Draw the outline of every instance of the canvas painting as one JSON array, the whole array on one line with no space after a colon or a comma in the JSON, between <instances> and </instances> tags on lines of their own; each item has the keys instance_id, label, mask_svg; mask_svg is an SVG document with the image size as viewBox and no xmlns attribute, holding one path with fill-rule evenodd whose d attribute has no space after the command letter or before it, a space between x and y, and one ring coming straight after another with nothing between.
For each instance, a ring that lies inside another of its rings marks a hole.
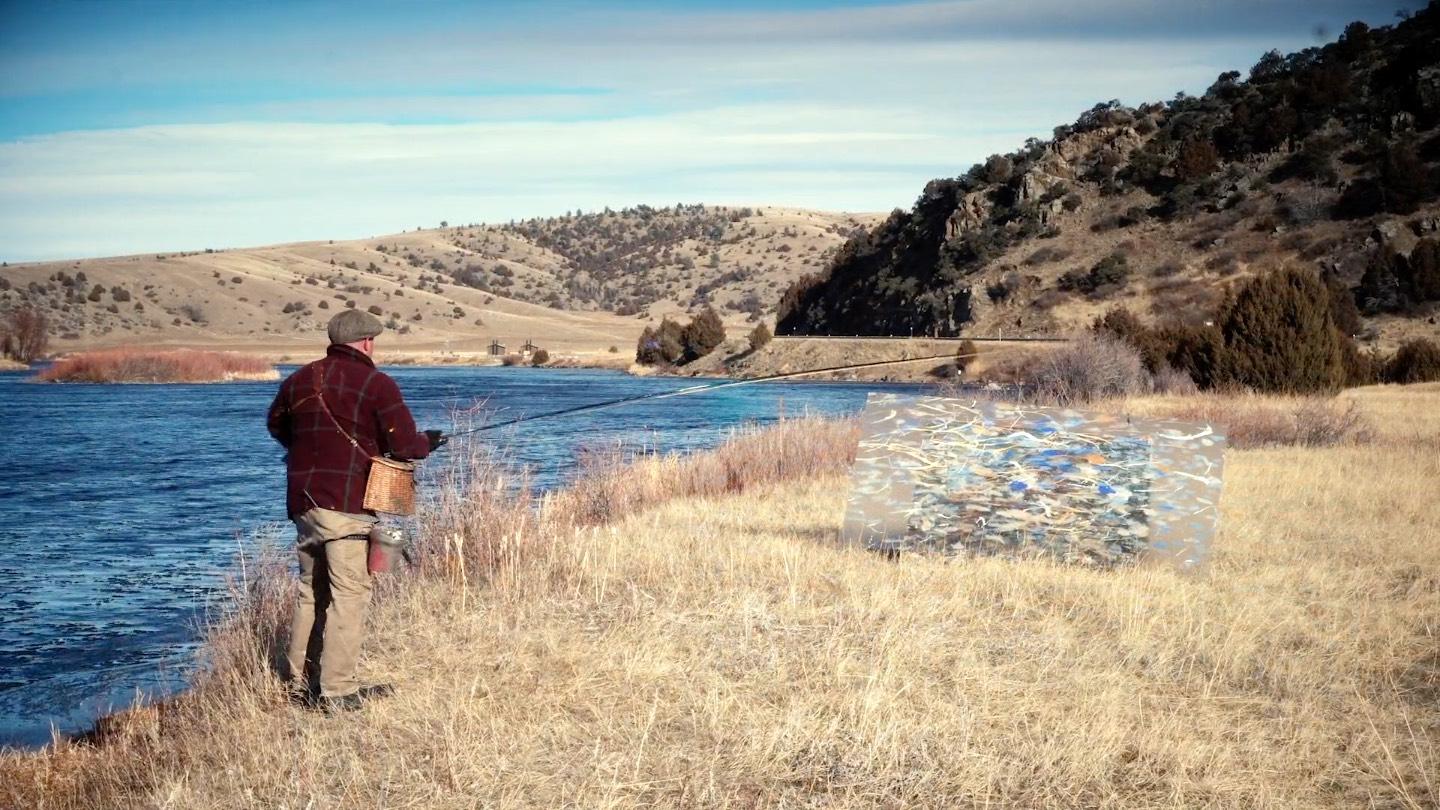
<instances>
[{"instance_id":1,"label":"canvas painting","mask_svg":"<svg viewBox=\"0 0 1440 810\"><path fill-rule=\"evenodd\" d=\"M1217 525L1225 438L1210 425L1129 418L1072 409L1025 406L981 400L871 393L862 417L864 430L852 475L853 488L842 533L846 540L879 550L927 552L966 556L1049 557L1069 563L1104 567L1149 561L1193 571L1205 564Z\"/></svg>"}]
</instances>

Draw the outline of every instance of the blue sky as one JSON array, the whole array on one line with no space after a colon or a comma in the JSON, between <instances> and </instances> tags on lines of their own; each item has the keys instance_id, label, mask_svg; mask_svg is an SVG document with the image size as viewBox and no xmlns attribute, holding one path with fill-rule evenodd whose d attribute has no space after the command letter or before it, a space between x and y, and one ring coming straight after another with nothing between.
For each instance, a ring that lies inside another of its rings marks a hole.
<instances>
[{"instance_id":1,"label":"blue sky","mask_svg":"<svg viewBox=\"0 0 1440 810\"><path fill-rule=\"evenodd\" d=\"M958 174L990 153L1011 149L1108 98L1135 103L1202 91L1224 69L1246 69L1267 49L1295 50L1332 38L1351 19L1385 25L1420 0L973 0L916 3L804 2L243 3L117 2L0 3L0 257L12 261L235 246L380 234L439 222L497 221L583 209L695 201L876 211L909 206L927 179Z\"/></svg>"}]
</instances>

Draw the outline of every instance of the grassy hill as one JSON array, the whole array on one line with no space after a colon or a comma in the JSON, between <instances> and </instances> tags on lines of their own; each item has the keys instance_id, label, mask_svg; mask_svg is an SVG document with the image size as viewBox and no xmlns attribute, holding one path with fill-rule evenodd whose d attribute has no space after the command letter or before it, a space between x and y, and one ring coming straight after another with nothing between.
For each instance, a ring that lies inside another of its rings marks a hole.
<instances>
[{"instance_id":1,"label":"grassy hill","mask_svg":"<svg viewBox=\"0 0 1440 810\"><path fill-rule=\"evenodd\" d=\"M374 312L392 329L389 345L419 352L479 351L494 337L513 349L528 338L551 349L629 353L645 322L709 301L735 324L762 317L792 280L821 266L852 231L877 221L875 217L784 209L731 209L698 205L661 209L642 207L497 225L450 226L365 239L306 242L245 249L175 253L9 265L0 270L0 311L32 305L48 315L54 351L129 343L257 349L274 353L299 349L321 336L327 318L346 306Z\"/></svg>"},{"instance_id":2,"label":"grassy hill","mask_svg":"<svg viewBox=\"0 0 1440 810\"><path fill-rule=\"evenodd\" d=\"M1132 108L1113 102L1098 105L1045 141L1032 139L1012 154L993 156L961 176L931 181L910 211L897 210L879 226L849 241L831 265L791 286L780 306L779 334L940 334L1051 333L1076 329L1112 306L1123 305L1154 325L1205 322L1238 282L1266 267L1291 262L1318 268L1331 282L1350 290L1366 319L1356 331L1387 349L1407 337L1440 335L1440 285L1422 283L1413 253L1419 241L1440 238L1440 12L1434 5L1393 27L1376 29L1353 23L1337 42L1289 55L1265 54L1244 79L1237 71L1223 73L1205 94Z\"/></svg>"}]
</instances>

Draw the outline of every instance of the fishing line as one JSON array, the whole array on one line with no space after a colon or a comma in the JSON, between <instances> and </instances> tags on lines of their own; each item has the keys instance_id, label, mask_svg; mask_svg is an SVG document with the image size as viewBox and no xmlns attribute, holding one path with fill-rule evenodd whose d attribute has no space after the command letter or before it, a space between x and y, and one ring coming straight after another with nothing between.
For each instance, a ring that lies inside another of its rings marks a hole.
<instances>
[{"instance_id":1,"label":"fishing line","mask_svg":"<svg viewBox=\"0 0 1440 810\"><path fill-rule=\"evenodd\" d=\"M675 390L641 395L571 407L555 411L520 417L448 434L447 437L463 436L532 421L610 408L645 401L657 400L739 386L823 373L942 359L967 359L980 356L979 352L966 355L945 354L896 360L876 361L777 374L754 378L691 386ZM998 351L1012 351L1021 347L1010 347ZM995 354L994 349L985 354Z\"/></svg>"}]
</instances>

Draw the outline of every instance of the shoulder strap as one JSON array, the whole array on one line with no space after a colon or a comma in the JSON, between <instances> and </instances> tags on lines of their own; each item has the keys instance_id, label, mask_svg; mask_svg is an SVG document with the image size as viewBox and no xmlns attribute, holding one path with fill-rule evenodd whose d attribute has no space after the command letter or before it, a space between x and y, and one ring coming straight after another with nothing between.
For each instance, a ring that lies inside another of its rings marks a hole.
<instances>
[{"instance_id":1,"label":"shoulder strap","mask_svg":"<svg viewBox=\"0 0 1440 810\"><path fill-rule=\"evenodd\" d=\"M314 395L322 409L343 437L358 451L365 455L369 456L354 437L342 427L338 420L328 406L323 397L323 388L326 363L323 361L318 364L319 370L315 377Z\"/></svg>"}]
</instances>

